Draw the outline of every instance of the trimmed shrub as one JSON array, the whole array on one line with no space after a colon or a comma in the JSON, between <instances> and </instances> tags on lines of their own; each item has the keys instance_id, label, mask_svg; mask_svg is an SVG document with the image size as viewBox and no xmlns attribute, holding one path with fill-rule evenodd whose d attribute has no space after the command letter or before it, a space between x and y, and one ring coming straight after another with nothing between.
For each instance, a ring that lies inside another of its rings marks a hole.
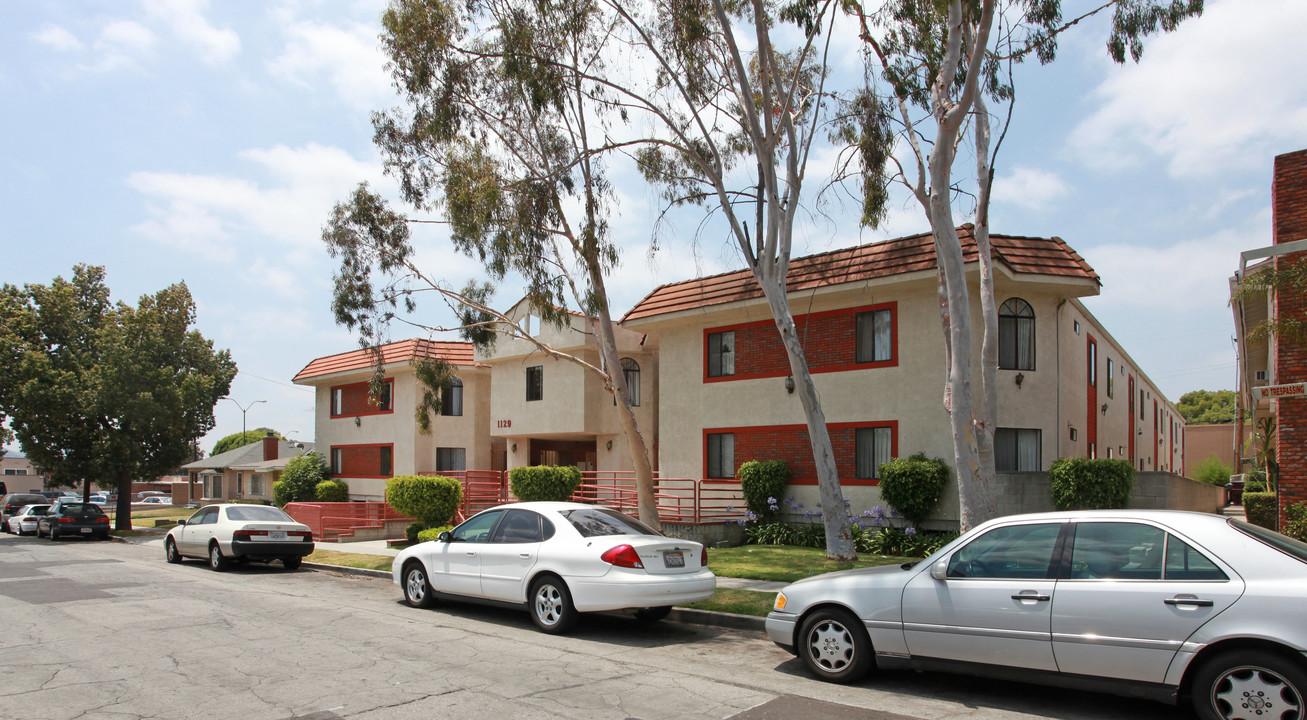
<instances>
[{"instance_id":1,"label":"trimmed shrub","mask_svg":"<svg viewBox=\"0 0 1307 720\"><path fill-rule=\"evenodd\" d=\"M1051 498L1055 507L1060 510L1109 509L1119 509L1128 507L1134 476L1134 467L1129 461L1114 459L1060 458L1053 463L1049 472Z\"/></svg>"},{"instance_id":2,"label":"trimmed shrub","mask_svg":"<svg viewBox=\"0 0 1307 720\"><path fill-rule=\"evenodd\" d=\"M457 511L461 503L463 488L458 480L442 476L398 476L387 481L385 493L386 502L400 514L415 518L427 527L446 524Z\"/></svg>"},{"instance_id":3,"label":"trimmed shrub","mask_svg":"<svg viewBox=\"0 0 1307 720\"><path fill-rule=\"evenodd\" d=\"M884 501L915 526L924 521L938 504L949 475L948 465L940 458L929 459L921 452L907 458L895 458L881 465L879 491Z\"/></svg>"},{"instance_id":4,"label":"trimmed shrub","mask_svg":"<svg viewBox=\"0 0 1307 720\"><path fill-rule=\"evenodd\" d=\"M425 542L437 540L440 533L451 530L454 527L451 525L443 525L436 527L422 530L416 534L416 542Z\"/></svg>"},{"instance_id":5,"label":"trimmed shrub","mask_svg":"<svg viewBox=\"0 0 1307 720\"><path fill-rule=\"evenodd\" d=\"M273 501L276 506L283 507L292 500L290 494L291 488L284 481L278 480L273 483Z\"/></svg>"},{"instance_id":6,"label":"trimmed shrub","mask_svg":"<svg viewBox=\"0 0 1307 720\"><path fill-rule=\"evenodd\" d=\"M1242 497L1242 502L1248 522L1273 530L1276 528L1278 512L1276 494L1267 492L1243 492Z\"/></svg>"},{"instance_id":7,"label":"trimmed shrub","mask_svg":"<svg viewBox=\"0 0 1307 720\"><path fill-rule=\"evenodd\" d=\"M419 522L413 522L406 527L405 534L407 540L411 543L416 543L421 532L426 529L425 523Z\"/></svg>"},{"instance_id":8,"label":"trimmed shrub","mask_svg":"<svg viewBox=\"0 0 1307 720\"><path fill-rule=\"evenodd\" d=\"M747 510L758 524L768 524L778 520L781 500L789 483L790 471L787 464L782 460L754 461L743 462L738 470L737 477L740 483Z\"/></svg>"},{"instance_id":9,"label":"trimmed shrub","mask_svg":"<svg viewBox=\"0 0 1307 720\"><path fill-rule=\"evenodd\" d=\"M1281 529L1283 534L1301 541L1307 542L1307 503L1297 502L1285 508L1286 521Z\"/></svg>"},{"instance_id":10,"label":"trimmed shrub","mask_svg":"<svg viewBox=\"0 0 1307 720\"><path fill-rule=\"evenodd\" d=\"M1193 479L1216 486L1224 486L1229 484L1233 469L1222 461L1217 455L1213 454L1199 464L1194 470Z\"/></svg>"},{"instance_id":11,"label":"trimmed shrub","mask_svg":"<svg viewBox=\"0 0 1307 720\"><path fill-rule=\"evenodd\" d=\"M316 489L318 484L330 479L329 470L324 458L316 452L311 452L289 460L280 480L274 483L274 498L277 498L277 484L284 484L281 499L277 499L277 505L283 506L288 502L312 502L317 500Z\"/></svg>"},{"instance_id":12,"label":"trimmed shrub","mask_svg":"<svg viewBox=\"0 0 1307 720\"><path fill-rule=\"evenodd\" d=\"M569 500L581 483L581 472L576 466L555 467L551 466L519 466L510 470L510 490L522 502L547 501L563 502Z\"/></svg>"},{"instance_id":13,"label":"trimmed shrub","mask_svg":"<svg viewBox=\"0 0 1307 720\"><path fill-rule=\"evenodd\" d=\"M321 502L347 502L349 498L349 491L347 483L337 480L328 480L319 483L315 489L316 499Z\"/></svg>"}]
</instances>

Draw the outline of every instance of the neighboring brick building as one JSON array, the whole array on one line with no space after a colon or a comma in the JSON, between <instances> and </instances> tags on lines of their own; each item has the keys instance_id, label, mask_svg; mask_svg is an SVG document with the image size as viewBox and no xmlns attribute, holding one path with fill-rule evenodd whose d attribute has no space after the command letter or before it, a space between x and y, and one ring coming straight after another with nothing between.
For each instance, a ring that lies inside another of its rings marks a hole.
<instances>
[{"instance_id":1,"label":"neighboring brick building","mask_svg":"<svg viewBox=\"0 0 1307 720\"><path fill-rule=\"evenodd\" d=\"M1307 397L1300 396L1277 399L1278 431L1277 441L1280 483L1280 509L1283 522L1285 507L1294 503L1307 502ZM1274 245L1281 245L1307 238L1307 149L1279 156L1275 160L1272 206ZM1277 338L1275 345L1276 384L1307 382L1307 343L1301 339ZM1276 292L1275 311L1279 321L1291 319L1307 321L1307 292ZM1279 267L1307 262L1307 257L1302 252L1275 258Z\"/></svg>"}]
</instances>

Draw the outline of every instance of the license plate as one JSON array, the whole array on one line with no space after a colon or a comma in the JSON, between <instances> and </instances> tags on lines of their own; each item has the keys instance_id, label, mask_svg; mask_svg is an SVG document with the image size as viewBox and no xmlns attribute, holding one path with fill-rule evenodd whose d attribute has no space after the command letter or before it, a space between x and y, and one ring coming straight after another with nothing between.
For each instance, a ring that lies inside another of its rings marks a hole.
<instances>
[{"instance_id":1,"label":"license plate","mask_svg":"<svg viewBox=\"0 0 1307 720\"><path fill-rule=\"evenodd\" d=\"M683 553L680 551L670 551L664 553L665 567L672 568L684 567L685 563Z\"/></svg>"},{"instance_id":2,"label":"license plate","mask_svg":"<svg viewBox=\"0 0 1307 720\"><path fill-rule=\"evenodd\" d=\"M89 534L92 532L92 528L82 528L81 527L80 532L85 534Z\"/></svg>"},{"instance_id":3,"label":"license plate","mask_svg":"<svg viewBox=\"0 0 1307 720\"><path fill-rule=\"evenodd\" d=\"M283 531L270 531L268 534L268 539L271 541L283 541L287 540L287 532Z\"/></svg>"}]
</instances>

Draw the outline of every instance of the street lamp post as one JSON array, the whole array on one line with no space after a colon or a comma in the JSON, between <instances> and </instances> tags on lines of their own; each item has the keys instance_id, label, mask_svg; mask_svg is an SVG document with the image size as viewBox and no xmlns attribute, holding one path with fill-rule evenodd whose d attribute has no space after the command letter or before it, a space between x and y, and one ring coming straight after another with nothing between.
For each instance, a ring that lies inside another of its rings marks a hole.
<instances>
[{"instance_id":1,"label":"street lamp post","mask_svg":"<svg viewBox=\"0 0 1307 720\"><path fill-rule=\"evenodd\" d=\"M219 399L226 399L235 403L242 412L242 443L243 443L246 430L246 412L255 404L262 403L266 403L266 400L257 400L252 402L245 406L241 406L241 404L233 398L225 396Z\"/></svg>"}]
</instances>

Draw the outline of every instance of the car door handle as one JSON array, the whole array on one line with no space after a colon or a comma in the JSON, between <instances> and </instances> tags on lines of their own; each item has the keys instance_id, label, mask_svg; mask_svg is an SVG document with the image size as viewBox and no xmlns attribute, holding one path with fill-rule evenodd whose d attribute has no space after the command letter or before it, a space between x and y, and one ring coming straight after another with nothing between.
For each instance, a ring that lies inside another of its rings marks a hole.
<instances>
[{"instance_id":1,"label":"car door handle","mask_svg":"<svg viewBox=\"0 0 1307 720\"><path fill-rule=\"evenodd\" d=\"M1019 594L1011 595L1012 599L1019 600L1026 600L1047 601L1051 600L1051 596L1044 594L1040 594L1033 591L1028 591Z\"/></svg>"},{"instance_id":2,"label":"car door handle","mask_svg":"<svg viewBox=\"0 0 1307 720\"><path fill-rule=\"evenodd\" d=\"M520 552L519 557L523 559L529 559L532 557L531 553L521 553Z\"/></svg>"},{"instance_id":3,"label":"car door handle","mask_svg":"<svg viewBox=\"0 0 1307 720\"><path fill-rule=\"evenodd\" d=\"M466 552L466 557L470 557L469 558L478 556L477 555L477 553L473 551L470 551Z\"/></svg>"},{"instance_id":4,"label":"car door handle","mask_svg":"<svg viewBox=\"0 0 1307 720\"><path fill-rule=\"evenodd\" d=\"M1200 607L1212 607L1215 601L1203 599L1190 596L1191 597L1179 597L1164 599L1163 603L1171 606L1186 605L1190 605Z\"/></svg>"}]
</instances>

